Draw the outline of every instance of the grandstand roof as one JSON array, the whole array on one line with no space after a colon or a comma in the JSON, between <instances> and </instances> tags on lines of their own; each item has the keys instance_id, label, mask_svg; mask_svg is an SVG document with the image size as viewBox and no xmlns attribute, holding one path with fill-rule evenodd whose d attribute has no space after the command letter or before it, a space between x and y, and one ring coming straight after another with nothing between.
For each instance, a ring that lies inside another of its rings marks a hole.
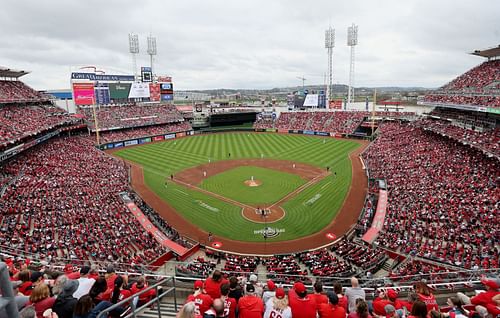
<instances>
[{"instance_id":1,"label":"grandstand roof","mask_svg":"<svg viewBox=\"0 0 500 318\"><path fill-rule=\"evenodd\" d=\"M16 70L0 66L0 77L18 78L25 75L29 73L30 72L20 70Z\"/></svg>"},{"instance_id":2,"label":"grandstand roof","mask_svg":"<svg viewBox=\"0 0 500 318\"><path fill-rule=\"evenodd\" d=\"M483 50L475 50L475 51L470 53L470 54L479 56L489 58L500 56L500 45L496 46L498 47L495 47Z\"/></svg>"}]
</instances>

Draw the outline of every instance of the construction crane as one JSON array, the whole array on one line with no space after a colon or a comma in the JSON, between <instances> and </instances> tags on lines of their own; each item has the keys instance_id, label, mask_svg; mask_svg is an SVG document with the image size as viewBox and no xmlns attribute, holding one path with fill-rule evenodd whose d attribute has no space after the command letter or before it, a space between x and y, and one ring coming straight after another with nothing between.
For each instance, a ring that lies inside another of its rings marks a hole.
<instances>
[{"instance_id":1,"label":"construction crane","mask_svg":"<svg viewBox=\"0 0 500 318\"><path fill-rule=\"evenodd\" d=\"M302 80L303 91L305 91L305 82L307 79L302 76L303 77L296 77L301 80Z\"/></svg>"}]
</instances>

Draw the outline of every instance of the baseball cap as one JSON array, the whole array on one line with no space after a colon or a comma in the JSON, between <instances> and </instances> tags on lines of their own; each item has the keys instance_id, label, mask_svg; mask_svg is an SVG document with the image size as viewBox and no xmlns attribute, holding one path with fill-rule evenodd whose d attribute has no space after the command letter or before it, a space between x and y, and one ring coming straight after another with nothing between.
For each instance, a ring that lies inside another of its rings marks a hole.
<instances>
[{"instance_id":1,"label":"baseball cap","mask_svg":"<svg viewBox=\"0 0 500 318\"><path fill-rule=\"evenodd\" d=\"M257 282L258 280L258 279L257 275L253 274L251 274L249 278L249 281L252 282Z\"/></svg>"},{"instance_id":2,"label":"baseball cap","mask_svg":"<svg viewBox=\"0 0 500 318\"><path fill-rule=\"evenodd\" d=\"M486 286L492 289L499 289L499 285L493 280L489 279L484 279L480 281L482 282L481 283Z\"/></svg>"},{"instance_id":3,"label":"baseball cap","mask_svg":"<svg viewBox=\"0 0 500 318\"><path fill-rule=\"evenodd\" d=\"M203 288L204 283L202 282L204 281L198 280L194 282L194 289L198 289Z\"/></svg>"},{"instance_id":4,"label":"baseball cap","mask_svg":"<svg viewBox=\"0 0 500 318\"><path fill-rule=\"evenodd\" d=\"M251 293L255 292L255 288L253 284L247 284L246 288L246 292Z\"/></svg>"},{"instance_id":5,"label":"baseball cap","mask_svg":"<svg viewBox=\"0 0 500 318\"><path fill-rule=\"evenodd\" d=\"M398 293L394 290L392 289L388 289L386 293L388 298L392 300L392 299L396 299L398 297Z\"/></svg>"},{"instance_id":6,"label":"baseball cap","mask_svg":"<svg viewBox=\"0 0 500 318\"><path fill-rule=\"evenodd\" d=\"M283 299L285 296L285 292L283 288L277 288L275 293L275 297L279 299Z\"/></svg>"},{"instance_id":7,"label":"baseball cap","mask_svg":"<svg viewBox=\"0 0 500 318\"><path fill-rule=\"evenodd\" d=\"M274 291L276 289L276 285L275 284L272 280L268 280L267 282L267 286L270 291Z\"/></svg>"},{"instance_id":8,"label":"baseball cap","mask_svg":"<svg viewBox=\"0 0 500 318\"><path fill-rule=\"evenodd\" d=\"M70 264L66 264L64 268L64 272L66 273L70 272L69 273L73 272L73 266Z\"/></svg>"},{"instance_id":9,"label":"baseball cap","mask_svg":"<svg viewBox=\"0 0 500 318\"><path fill-rule=\"evenodd\" d=\"M328 291L327 294L328 299L330 304L334 304L332 305L338 304L339 300L337 294L331 291Z\"/></svg>"},{"instance_id":10,"label":"baseball cap","mask_svg":"<svg viewBox=\"0 0 500 318\"><path fill-rule=\"evenodd\" d=\"M297 293L304 293L306 290L305 285L303 284L304 283L298 282L294 284L294 288Z\"/></svg>"}]
</instances>

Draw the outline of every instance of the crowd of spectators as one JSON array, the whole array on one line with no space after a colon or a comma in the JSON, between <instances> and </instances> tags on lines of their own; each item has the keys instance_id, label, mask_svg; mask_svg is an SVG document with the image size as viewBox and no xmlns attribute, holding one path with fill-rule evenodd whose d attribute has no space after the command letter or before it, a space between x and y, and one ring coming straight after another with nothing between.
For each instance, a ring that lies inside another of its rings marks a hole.
<instances>
[{"instance_id":1,"label":"crowd of spectators","mask_svg":"<svg viewBox=\"0 0 500 318\"><path fill-rule=\"evenodd\" d=\"M495 60L491 61L488 61L481 64L461 75L442 87L441 89L450 91L463 90L469 90L477 92L481 92L485 86L487 86L493 82L500 81L500 60Z\"/></svg>"},{"instance_id":2,"label":"crowd of spectators","mask_svg":"<svg viewBox=\"0 0 500 318\"><path fill-rule=\"evenodd\" d=\"M104 131L100 132L101 143L105 143L121 141L140 138L171 133L191 130L192 128L189 122L178 122L174 123L151 126L130 128L125 129L108 131ZM91 137L95 140L95 134Z\"/></svg>"},{"instance_id":3,"label":"crowd of spectators","mask_svg":"<svg viewBox=\"0 0 500 318\"><path fill-rule=\"evenodd\" d=\"M496 108L500 108L500 95L496 94L489 94L487 95L483 94L455 93L439 92L438 92L424 96L424 101L429 102L445 104L454 104L465 105L480 106Z\"/></svg>"},{"instance_id":4,"label":"crowd of spectators","mask_svg":"<svg viewBox=\"0 0 500 318\"><path fill-rule=\"evenodd\" d=\"M224 273L234 273L238 275L242 273L250 273L255 272L257 267L261 260L257 257L236 255L230 254L225 254L223 258L225 259L225 263L223 269Z\"/></svg>"},{"instance_id":5,"label":"crowd of spectators","mask_svg":"<svg viewBox=\"0 0 500 318\"><path fill-rule=\"evenodd\" d=\"M333 245L332 250L334 250L336 254L340 256L345 260L361 269L366 272L373 274L379 269L381 268L387 258L386 254L383 250L370 247L371 246L357 244L351 241L344 239Z\"/></svg>"},{"instance_id":6,"label":"crowd of spectators","mask_svg":"<svg viewBox=\"0 0 500 318\"><path fill-rule=\"evenodd\" d=\"M321 249L319 250L304 252L297 255L301 263L302 263L308 268L312 275L320 277L348 277L355 273L355 269L348 263L336 257L327 249Z\"/></svg>"},{"instance_id":7,"label":"crowd of spectators","mask_svg":"<svg viewBox=\"0 0 500 318\"><path fill-rule=\"evenodd\" d=\"M267 273L267 277L271 279L276 282L289 284L291 282L299 280L305 283L310 283L310 278L307 277L308 274L307 271L302 269L296 259L294 255L277 255L267 258L263 258L262 261L263 265L266 266Z\"/></svg>"},{"instance_id":8,"label":"crowd of spectators","mask_svg":"<svg viewBox=\"0 0 500 318\"><path fill-rule=\"evenodd\" d=\"M184 265L178 265L175 270L177 275L183 275L193 277L206 277L214 270L217 265L217 262L213 260L207 259L203 257L199 256L188 263Z\"/></svg>"},{"instance_id":9,"label":"crowd of spectators","mask_svg":"<svg viewBox=\"0 0 500 318\"><path fill-rule=\"evenodd\" d=\"M151 283L157 282L139 274L117 274L114 265L108 265L103 271L96 266L83 265L78 268L69 263L62 269L43 266L25 261L17 262L10 258L3 258L8 267L15 303L19 312L19 317L28 318L86 318L95 317L103 311L115 304L121 303L104 316L114 318L122 317L131 311L130 305L133 301L137 308L144 305L156 296L156 289L148 289ZM5 307L0 309L0 318L10 318ZM121 302L133 296L137 296L129 301Z\"/></svg>"},{"instance_id":10,"label":"crowd of spectators","mask_svg":"<svg viewBox=\"0 0 500 318\"><path fill-rule=\"evenodd\" d=\"M41 101L46 99L43 95L20 81L12 81L0 80L0 103L26 102L34 102Z\"/></svg>"},{"instance_id":11,"label":"crowd of spectators","mask_svg":"<svg viewBox=\"0 0 500 318\"><path fill-rule=\"evenodd\" d=\"M463 74L453 80L436 91L424 97L425 102L449 104L459 104L488 107L500 108L500 93L498 89L498 82L500 82L500 60L494 60L485 62Z\"/></svg>"},{"instance_id":12,"label":"crowd of spectators","mask_svg":"<svg viewBox=\"0 0 500 318\"><path fill-rule=\"evenodd\" d=\"M173 105L163 104L155 104L153 105L125 105L103 106L97 107L95 111L97 117L99 130L106 130L120 128L142 127L143 126L156 125L180 122L184 121L182 114ZM93 114L93 108L89 107L80 107L79 112L84 115L89 127L93 130L95 124Z\"/></svg>"},{"instance_id":13,"label":"crowd of spectators","mask_svg":"<svg viewBox=\"0 0 500 318\"><path fill-rule=\"evenodd\" d=\"M363 156L369 164L370 177L386 179L390 191L386 217L383 229L375 244L405 253L435 260L469 269L500 268L498 238L500 234L500 223L496 221L498 216L500 164L496 158L490 158L470 147L464 146L450 139L422 129L418 123L384 123L380 128L382 133Z\"/></svg>"},{"instance_id":14,"label":"crowd of spectators","mask_svg":"<svg viewBox=\"0 0 500 318\"><path fill-rule=\"evenodd\" d=\"M447 136L467 145L474 147L500 157L500 128L488 129L481 131L461 127L454 123L448 121L434 120L426 120L422 122L422 126L426 129Z\"/></svg>"},{"instance_id":15,"label":"crowd of spectators","mask_svg":"<svg viewBox=\"0 0 500 318\"><path fill-rule=\"evenodd\" d=\"M376 290L373 294L366 291L361 287L357 278L351 277L349 286L343 286L338 282L325 283L321 279L314 282L312 289L302 282L296 280L284 285L272 280L260 282L256 274L251 274L250 278L233 276L224 279L216 269L211 277L204 276L206 280L196 280L193 285L193 293L188 296L176 317L185 318L239 317L244 318L273 318L277 317L290 318L364 318L399 318L403 317L420 318L445 318L450 317L463 318L496 317L500 310L500 295L498 279L484 277L481 281L480 293L472 298L460 292L449 297L444 305L438 306L438 300L433 289L423 281L416 281L412 289L408 290L407 298L403 298L396 288L387 287Z\"/></svg>"},{"instance_id":16,"label":"crowd of spectators","mask_svg":"<svg viewBox=\"0 0 500 318\"><path fill-rule=\"evenodd\" d=\"M282 112L276 121L272 121L268 119L257 119L253 128L271 128L291 130L305 130L336 133L343 134L352 134L365 118L371 116L371 112L361 111L337 111L333 112L318 111L314 112ZM408 112L383 112L379 111L374 114L378 117L391 118L398 118L415 114Z\"/></svg>"},{"instance_id":17,"label":"crowd of spectators","mask_svg":"<svg viewBox=\"0 0 500 318\"><path fill-rule=\"evenodd\" d=\"M0 245L6 246L37 255L39 259L49 259L57 258L120 262L132 264L147 264L167 251L148 233L142 227L132 214L127 209L117 193L128 190L128 182L127 171L123 163L95 149L88 139L77 137L64 137L50 140L38 147L33 148L19 155L0 167L0 173L18 177L16 181L9 184L0 200L0 215L2 227L0 233Z\"/></svg>"},{"instance_id":18,"label":"crowd of spectators","mask_svg":"<svg viewBox=\"0 0 500 318\"><path fill-rule=\"evenodd\" d=\"M58 108L54 109L54 106L42 105L30 105L10 104L8 105L0 105L0 149L7 147L9 144L13 145L22 139L61 125L75 121L64 111Z\"/></svg>"},{"instance_id":19,"label":"crowd of spectators","mask_svg":"<svg viewBox=\"0 0 500 318\"><path fill-rule=\"evenodd\" d=\"M396 281L400 283L406 283L424 280L431 281L437 283L453 277L455 278L459 276L463 277L465 281L465 272L459 273L461 272L452 271L448 268L430 263L412 259L408 259L392 270L387 276L393 281Z\"/></svg>"}]
</instances>

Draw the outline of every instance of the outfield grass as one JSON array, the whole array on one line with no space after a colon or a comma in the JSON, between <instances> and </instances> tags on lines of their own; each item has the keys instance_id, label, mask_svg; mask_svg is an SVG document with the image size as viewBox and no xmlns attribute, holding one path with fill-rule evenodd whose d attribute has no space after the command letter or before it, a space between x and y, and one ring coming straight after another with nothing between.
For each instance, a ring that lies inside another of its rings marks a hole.
<instances>
[{"instance_id":1,"label":"outfield grass","mask_svg":"<svg viewBox=\"0 0 500 318\"><path fill-rule=\"evenodd\" d=\"M223 196L245 204L254 205L270 204L278 201L286 195L307 182L297 175L259 167L251 166L242 166L237 168L231 169L206 179L200 185L200 187ZM257 187L250 187L244 184L245 180L250 180L252 176L257 180L262 181L261 185Z\"/></svg>"},{"instance_id":2,"label":"outfield grass","mask_svg":"<svg viewBox=\"0 0 500 318\"><path fill-rule=\"evenodd\" d=\"M267 241L281 241L310 235L320 230L330 223L340 209L347 194L351 182L352 172L348 154L360 145L356 142L345 140L312 137L300 135L286 135L270 133L228 133L190 137L119 150L114 154L139 164L144 168L145 183L187 219L207 231L236 240L263 242L262 236L254 234L254 230L263 229L262 225L251 222L242 217L240 208L199 192L171 183L165 188L165 180L170 174L211 161L228 160L228 154L232 153L230 159L258 158L262 155L266 158L296 161L324 168L328 166L337 173L337 177L328 177L309 187L283 206L286 211L286 217L271 226L286 230L278 236Z\"/></svg>"}]
</instances>

